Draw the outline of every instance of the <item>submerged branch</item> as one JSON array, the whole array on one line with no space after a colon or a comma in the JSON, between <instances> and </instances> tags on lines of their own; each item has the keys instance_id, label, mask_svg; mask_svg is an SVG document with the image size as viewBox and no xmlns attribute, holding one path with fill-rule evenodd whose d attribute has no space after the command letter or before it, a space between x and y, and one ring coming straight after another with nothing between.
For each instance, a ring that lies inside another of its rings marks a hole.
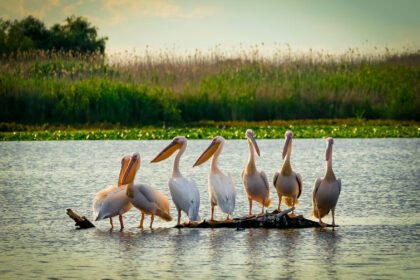
<instances>
[{"instance_id":1,"label":"submerged branch","mask_svg":"<svg viewBox=\"0 0 420 280\"><path fill-rule=\"evenodd\" d=\"M299 228L320 227L319 223L311 220L305 219L302 215L292 218L287 215L290 212L294 210L294 208L290 208L279 213L277 210L275 210L262 216L255 216L240 218L235 218L231 220L217 221L209 221L205 220L200 222L188 223L182 224L174 227L179 228L275 228L282 229L295 228ZM326 226L331 227L331 224Z\"/></svg>"}]
</instances>

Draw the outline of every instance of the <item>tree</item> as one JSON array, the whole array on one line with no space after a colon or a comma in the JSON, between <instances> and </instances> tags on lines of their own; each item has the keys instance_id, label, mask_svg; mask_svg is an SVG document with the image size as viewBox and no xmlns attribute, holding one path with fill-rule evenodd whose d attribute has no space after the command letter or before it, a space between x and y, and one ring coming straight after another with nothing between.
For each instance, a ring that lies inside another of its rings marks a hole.
<instances>
[{"instance_id":1,"label":"tree","mask_svg":"<svg viewBox=\"0 0 420 280\"><path fill-rule=\"evenodd\" d=\"M93 26L86 18L73 16L67 18L64 24L55 24L48 30L44 23L31 15L21 20L5 21L0 18L0 54L6 54L15 53L19 51L26 51L30 49L35 49L50 50L54 49L58 50L84 52L82 53L99 51L103 53L105 49L105 45L107 37L98 38L97 27Z\"/></svg>"}]
</instances>

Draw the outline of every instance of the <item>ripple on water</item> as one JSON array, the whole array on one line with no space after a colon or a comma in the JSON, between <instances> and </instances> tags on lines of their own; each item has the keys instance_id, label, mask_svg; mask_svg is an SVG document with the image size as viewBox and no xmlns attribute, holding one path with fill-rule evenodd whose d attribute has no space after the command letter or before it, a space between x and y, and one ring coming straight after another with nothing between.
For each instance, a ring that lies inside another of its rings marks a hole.
<instances>
[{"instance_id":1,"label":"ripple on water","mask_svg":"<svg viewBox=\"0 0 420 280\"><path fill-rule=\"evenodd\" d=\"M330 229L269 230L265 229L173 229L174 222L166 223L155 219L155 229L140 231L137 227L141 217L135 208L125 215L125 231L110 230L108 221L97 222L97 228L77 232L65 213L67 207L91 218L91 202L95 192L117 182L121 156L137 151L141 153L142 163L136 182L147 182L169 197L167 182L171 167L171 160L149 165L150 161L169 141L92 141L0 142L0 274L6 278L43 278L58 279L72 277L112 279L129 278L280 278L339 278L343 277L384 278L416 278L419 273L420 218L419 187L420 167L419 139L336 139L334 147L334 171L344 184L337 208L336 219L340 227L334 231ZM312 207L311 192L313 181L324 174L325 139L295 139L293 143L292 167L303 176L303 191L297 213L308 217ZM248 205L239 176L247 160L248 147L245 140L233 140L227 142L219 160L220 169L233 175L237 191L236 217L247 214ZM208 163L193 169L191 167L196 158L208 144L208 140L191 141L181 162L181 170L185 176L194 179L198 184L201 196L200 214L203 219L210 217L207 188ZM257 168L265 170L270 180L281 165L282 140L258 140L262 156L256 159ZM277 195L271 185L273 204L270 210L277 206ZM171 214L175 215L176 211L171 201ZM225 218L218 211L215 218ZM145 218L147 226L151 218Z\"/></svg>"}]
</instances>

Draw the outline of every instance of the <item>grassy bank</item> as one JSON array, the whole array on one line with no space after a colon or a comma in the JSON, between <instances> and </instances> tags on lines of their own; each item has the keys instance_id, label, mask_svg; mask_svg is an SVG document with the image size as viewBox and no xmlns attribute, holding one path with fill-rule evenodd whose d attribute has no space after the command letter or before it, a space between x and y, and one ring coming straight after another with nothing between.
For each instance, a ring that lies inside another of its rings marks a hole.
<instances>
[{"instance_id":1,"label":"grassy bank","mask_svg":"<svg viewBox=\"0 0 420 280\"><path fill-rule=\"evenodd\" d=\"M371 56L352 50L340 55L310 52L305 54L275 53L270 57L260 56L258 47L233 58L224 56L222 52L216 50L212 53L203 54L198 51L188 56L178 56L167 51L141 56L132 55L110 58L96 53L88 56L71 53L32 52L1 58L0 71L0 121L28 124L40 124L44 123L77 125L77 124L106 122L130 126L140 126L161 124L178 125L199 120L230 121L237 120L254 121L286 119L350 118L420 120L420 54L418 50L393 53L386 52L382 55Z\"/></svg>"},{"instance_id":2,"label":"grassy bank","mask_svg":"<svg viewBox=\"0 0 420 280\"><path fill-rule=\"evenodd\" d=\"M154 127L150 126L144 127L116 127L109 124L97 125L93 127L89 126L76 126L78 127L48 125L36 126L7 123L0 124L0 141L50 140L143 140L170 139L178 135L184 135L190 139L206 139L221 135L227 139L243 139L246 129L252 128L257 138L269 139L276 138L283 138L285 131L292 130L296 138L319 138L331 136L338 138L378 138L391 137L395 138L406 137L420 137L420 122L386 121L366 121L354 119L344 120L306 120L259 122L204 122L192 123L179 127Z\"/></svg>"}]
</instances>

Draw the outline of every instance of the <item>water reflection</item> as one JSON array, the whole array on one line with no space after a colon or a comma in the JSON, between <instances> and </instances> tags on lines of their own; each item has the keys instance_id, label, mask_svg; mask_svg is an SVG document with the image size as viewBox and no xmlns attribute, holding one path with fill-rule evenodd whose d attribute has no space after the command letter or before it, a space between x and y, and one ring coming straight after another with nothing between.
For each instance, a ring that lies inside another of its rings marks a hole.
<instances>
[{"instance_id":1,"label":"water reflection","mask_svg":"<svg viewBox=\"0 0 420 280\"><path fill-rule=\"evenodd\" d=\"M0 278L105 278L120 279L125 277L138 278L272 278L309 278L313 279L350 277L377 278L418 278L420 258L419 251L420 190L417 185L420 172L420 139L336 139L334 155L334 171L343 181L343 189L337 206L336 221L341 226L334 231L330 229L307 229L285 230L263 229L173 229L175 221L168 223L155 219L154 230L137 228L141 215L134 209L124 215L125 228L120 232L118 222L112 231L108 221L98 221L96 229L76 231L65 213L66 207L90 218L92 198L95 192L115 182L119 172L121 155L139 151L144 161L135 182L148 182L170 198L167 182L171 166L170 160L159 165L147 164L163 146L160 141L24 142L0 142ZM324 139L294 139L293 168L303 175L303 190L297 214L309 215L312 206L311 191L313 180L324 173ZM230 152L221 154L220 168L233 174L238 196L234 217L246 214L248 205L241 183L240 174L247 161L247 156L229 156L230 154L247 155L246 141L227 141L225 150ZM208 162L203 168L190 169L193 163L207 141L191 141L180 167L184 175L196 181L200 190L201 200L200 217L210 217L207 186ZM256 159L257 167L266 171L269 179L280 165L278 161L281 151L278 140L259 140L261 157ZM271 184L271 197L276 207L277 196ZM170 199L171 213L177 213ZM218 212L217 218L225 218Z\"/></svg>"}]
</instances>

